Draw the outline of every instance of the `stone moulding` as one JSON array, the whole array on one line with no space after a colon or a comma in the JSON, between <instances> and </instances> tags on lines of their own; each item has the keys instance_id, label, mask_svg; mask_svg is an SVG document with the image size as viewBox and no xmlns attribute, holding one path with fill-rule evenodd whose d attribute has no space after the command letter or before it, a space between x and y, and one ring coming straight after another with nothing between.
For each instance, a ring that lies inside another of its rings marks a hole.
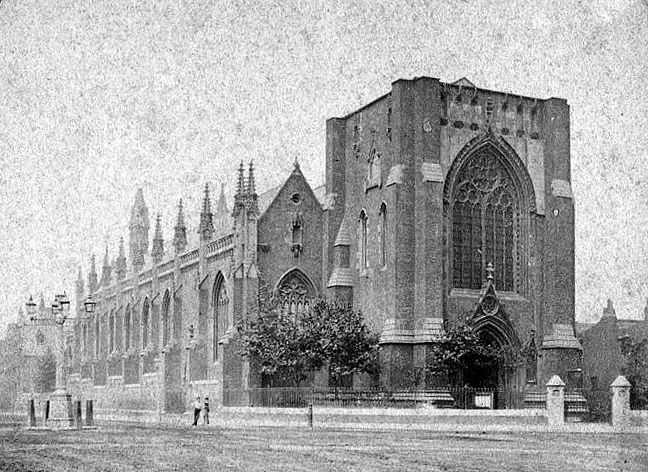
<instances>
[{"instance_id":1,"label":"stone moulding","mask_svg":"<svg viewBox=\"0 0 648 472\"><path fill-rule=\"evenodd\" d=\"M555 197L561 197L566 198L573 199L573 195L570 182L560 179L553 179L551 184L552 194Z\"/></svg>"},{"instance_id":2,"label":"stone moulding","mask_svg":"<svg viewBox=\"0 0 648 472\"><path fill-rule=\"evenodd\" d=\"M423 162L421 166L421 172L423 176L423 180L429 182L443 182L443 173L440 164L436 163L428 162Z\"/></svg>"},{"instance_id":3,"label":"stone moulding","mask_svg":"<svg viewBox=\"0 0 648 472\"><path fill-rule=\"evenodd\" d=\"M352 270L349 268L335 268L332 273L328 283L328 287L336 287L340 286L347 287L353 287L353 279Z\"/></svg>"},{"instance_id":4,"label":"stone moulding","mask_svg":"<svg viewBox=\"0 0 648 472\"><path fill-rule=\"evenodd\" d=\"M575 336L574 331L572 326L568 324L553 324L553 333L545 335L542 344L543 349L557 348L568 349L582 349L581 344Z\"/></svg>"},{"instance_id":5,"label":"stone moulding","mask_svg":"<svg viewBox=\"0 0 648 472\"><path fill-rule=\"evenodd\" d=\"M402 184L403 176L403 166L400 164L391 167L388 176L386 180L385 186L388 187L395 184Z\"/></svg>"},{"instance_id":6,"label":"stone moulding","mask_svg":"<svg viewBox=\"0 0 648 472\"><path fill-rule=\"evenodd\" d=\"M379 341L380 344L415 344L430 343L443 336L443 319L439 318L426 318L422 320L417 320L413 329L406 326L410 324L405 320L398 320L391 318L386 320Z\"/></svg>"}]
</instances>

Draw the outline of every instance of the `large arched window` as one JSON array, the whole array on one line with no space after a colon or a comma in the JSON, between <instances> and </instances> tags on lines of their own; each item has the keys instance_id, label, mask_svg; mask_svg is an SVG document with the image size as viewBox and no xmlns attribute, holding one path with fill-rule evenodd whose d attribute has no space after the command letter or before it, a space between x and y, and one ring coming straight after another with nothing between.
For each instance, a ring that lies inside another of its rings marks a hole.
<instances>
[{"instance_id":1,"label":"large arched window","mask_svg":"<svg viewBox=\"0 0 648 472\"><path fill-rule=\"evenodd\" d=\"M385 266L387 262L387 245L386 241L387 237L387 208L385 203L383 203L380 208L380 253L381 267Z\"/></svg>"},{"instance_id":2,"label":"large arched window","mask_svg":"<svg viewBox=\"0 0 648 472\"><path fill-rule=\"evenodd\" d=\"M82 326L82 355L84 359L87 354L87 335L88 337L87 329L87 325L84 323Z\"/></svg>"},{"instance_id":3,"label":"large arched window","mask_svg":"<svg viewBox=\"0 0 648 472\"><path fill-rule=\"evenodd\" d=\"M293 269L282 277L277 287L277 293L281 300L282 308L282 312L285 316L289 316L296 318L310 308L310 301L316 294L314 285L310 279L305 273L298 269Z\"/></svg>"},{"instance_id":4,"label":"large arched window","mask_svg":"<svg viewBox=\"0 0 648 472\"><path fill-rule=\"evenodd\" d=\"M95 322L95 356L99 357L100 353L100 319L98 315L97 316Z\"/></svg>"},{"instance_id":5,"label":"large arched window","mask_svg":"<svg viewBox=\"0 0 648 472\"><path fill-rule=\"evenodd\" d=\"M517 235L519 234L521 197L513 177L503 164L502 157L495 148L488 146L480 149L469 157L457 173L450 203L452 215L452 267L453 287L479 289L485 277L485 267L490 262L495 268L498 289L508 291L516 290Z\"/></svg>"},{"instance_id":6,"label":"large arched window","mask_svg":"<svg viewBox=\"0 0 648 472\"><path fill-rule=\"evenodd\" d=\"M215 280L214 286L212 294L213 316L213 360L216 361L218 357L218 341L225 333L228 327L229 313L229 297L224 277L220 272Z\"/></svg>"},{"instance_id":7,"label":"large arched window","mask_svg":"<svg viewBox=\"0 0 648 472\"><path fill-rule=\"evenodd\" d=\"M146 298L143 303L142 316L142 321L141 319L142 327L142 349L146 349L149 341L149 313L150 307L148 298Z\"/></svg>"},{"instance_id":8,"label":"large arched window","mask_svg":"<svg viewBox=\"0 0 648 472\"><path fill-rule=\"evenodd\" d=\"M360 239L359 243L360 263L360 269L361 271L365 270L368 266L367 245L367 216L364 210L360 214L359 222L360 228Z\"/></svg>"},{"instance_id":9,"label":"large arched window","mask_svg":"<svg viewBox=\"0 0 648 472\"><path fill-rule=\"evenodd\" d=\"M168 290L164 294L162 306L162 328L163 346L167 346L169 342L170 332L169 314L170 306L170 294Z\"/></svg>"},{"instance_id":10,"label":"large arched window","mask_svg":"<svg viewBox=\"0 0 648 472\"><path fill-rule=\"evenodd\" d=\"M109 348L111 354L115 351L115 317L113 312L111 311L109 318Z\"/></svg>"},{"instance_id":11,"label":"large arched window","mask_svg":"<svg viewBox=\"0 0 648 472\"><path fill-rule=\"evenodd\" d=\"M124 320L124 350L127 351L130 349L131 345L131 312L130 307L127 307L125 311Z\"/></svg>"}]
</instances>

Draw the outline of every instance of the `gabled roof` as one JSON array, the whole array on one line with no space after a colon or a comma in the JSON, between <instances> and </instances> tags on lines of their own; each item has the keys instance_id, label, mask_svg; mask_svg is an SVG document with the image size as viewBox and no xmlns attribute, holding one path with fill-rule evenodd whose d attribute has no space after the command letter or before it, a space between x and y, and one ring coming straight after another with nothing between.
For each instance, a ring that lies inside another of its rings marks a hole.
<instances>
[{"instance_id":1,"label":"gabled roof","mask_svg":"<svg viewBox=\"0 0 648 472\"><path fill-rule=\"evenodd\" d=\"M257 197L257 203L259 210L259 215L262 216L267 211L292 175L298 173L304 180L318 202L321 206L326 193L325 185L321 185L313 189L303 175L297 165L296 167L289 176L285 179L283 183L264 192Z\"/></svg>"},{"instance_id":2,"label":"gabled roof","mask_svg":"<svg viewBox=\"0 0 648 472\"><path fill-rule=\"evenodd\" d=\"M452 83L452 85L464 87L476 88L476 86L469 80L465 77L463 77L458 80Z\"/></svg>"}]
</instances>

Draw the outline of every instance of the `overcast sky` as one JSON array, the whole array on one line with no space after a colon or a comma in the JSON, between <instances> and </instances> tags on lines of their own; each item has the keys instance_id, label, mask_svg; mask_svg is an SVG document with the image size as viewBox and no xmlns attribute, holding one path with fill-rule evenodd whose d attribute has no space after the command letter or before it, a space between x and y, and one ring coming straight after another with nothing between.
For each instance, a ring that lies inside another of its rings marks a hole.
<instances>
[{"instance_id":1,"label":"overcast sky","mask_svg":"<svg viewBox=\"0 0 648 472\"><path fill-rule=\"evenodd\" d=\"M648 133L648 7L645 0L542 1L420 0L379 2L375 0L336 1L234 2L165 0L108 2L32 0L2 0L0 7L0 334L30 293L45 292L47 302L62 289L72 295L78 266L87 274L90 254L95 253L100 267L107 242L114 257L120 235L127 238L128 216L137 188L142 186L151 216L161 211L168 247L179 197L184 199L189 229L196 230L203 184L225 185L230 198L238 162L255 160L260 191L276 185L288 176L296 156L313 187L324 182L325 119L343 115L389 91L391 81L427 75L449 82L465 76L479 87L544 98L555 96L567 99L571 107L572 180L576 203L576 241L577 319L598 319L608 296L614 300L619 317L639 317L648 296Z\"/></svg>"}]
</instances>

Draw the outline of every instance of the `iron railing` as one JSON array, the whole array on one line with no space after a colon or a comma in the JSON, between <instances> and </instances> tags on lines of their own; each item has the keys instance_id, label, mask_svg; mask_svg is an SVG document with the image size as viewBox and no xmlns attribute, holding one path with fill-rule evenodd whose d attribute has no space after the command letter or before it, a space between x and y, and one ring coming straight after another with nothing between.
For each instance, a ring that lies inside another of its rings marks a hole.
<instances>
[{"instance_id":1,"label":"iron railing","mask_svg":"<svg viewBox=\"0 0 648 472\"><path fill-rule=\"evenodd\" d=\"M419 390L393 390L314 388L274 388L224 389L223 403L227 406L237 406L241 405L261 407L288 408L302 408L310 404L319 407L366 408L414 408L421 407L467 409L500 409L509 408L544 409L546 405L544 393L521 390L477 388L465 387L461 388L442 388Z\"/></svg>"}]
</instances>

